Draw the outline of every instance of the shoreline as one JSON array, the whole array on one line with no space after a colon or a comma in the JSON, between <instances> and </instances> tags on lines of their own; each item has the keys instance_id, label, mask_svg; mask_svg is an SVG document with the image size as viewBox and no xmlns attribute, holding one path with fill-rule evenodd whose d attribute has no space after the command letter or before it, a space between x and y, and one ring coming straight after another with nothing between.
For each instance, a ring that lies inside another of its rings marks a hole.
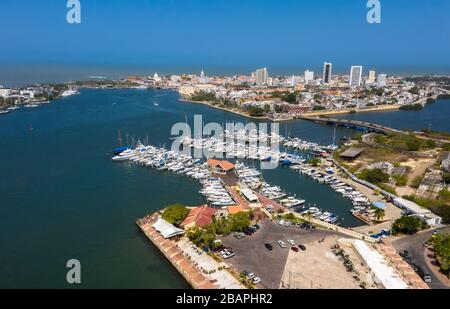
<instances>
[{"instance_id":1,"label":"shoreline","mask_svg":"<svg viewBox=\"0 0 450 309\"><path fill-rule=\"evenodd\" d=\"M287 118L277 118L273 119L267 116L259 117L251 116L244 112L238 110L220 106L216 106L207 101L198 101L192 100L185 98L181 95L180 101L184 102L201 104L224 111L228 112L252 119L262 120L265 119L274 122L281 122L301 119L303 117L317 117L330 115L349 114L353 114L371 112L396 111L400 110L401 107L407 105L421 104L425 107L427 103L428 99L432 99L434 103L438 98L439 100L439 96L434 96L423 98L409 104L402 104L382 105L370 107L362 109L347 108L338 110L329 110L313 111L300 114L290 115L292 114L286 114Z\"/></svg>"},{"instance_id":2,"label":"shoreline","mask_svg":"<svg viewBox=\"0 0 450 309\"><path fill-rule=\"evenodd\" d=\"M232 113L249 118L254 119L258 119L260 120L265 119L269 120L271 119L266 116L263 117L251 116L246 113L242 111L233 110L225 107L216 106L210 103L211 102L201 101L197 101L188 99L181 97L179 100L182 102L194 103L206 105L210 107L214 108L228 112Z\"/></svg>"}]
</instances>

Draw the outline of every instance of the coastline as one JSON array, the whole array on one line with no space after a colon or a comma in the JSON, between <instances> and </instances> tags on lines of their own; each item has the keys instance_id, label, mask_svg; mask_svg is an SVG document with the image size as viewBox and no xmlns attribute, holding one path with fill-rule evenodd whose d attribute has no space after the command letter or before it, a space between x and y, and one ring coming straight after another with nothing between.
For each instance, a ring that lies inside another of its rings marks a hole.
<instances>
[{"instance_id":1,"label":"coastline","mask_svg":"<svg viewBox=\"0 0 450 309\"><path fill-rule=\"evenodd\" d=\"M224 107L216 106L210 103L211 102L201 101L197 101L184 98L180 98L179 100L183 102L194 103L196 103L206 105L210 107L229 112L242 116L253 119L257 119L260 120L265 119L270 120L270 118L266 116L262 117L251 116L245 112L232 109Z\"/></svg>"},{"instance_id":2,"label":"coastline","mask_svg":"<svg viewBox=\"0 0 450 309\"><path fill-rule=\"evenodd\" d=\"M259 117L251 116L244 112L238 110L220 106L213 105L211 102L203 101L196 101L181 97L179 101L185 102L202 104L214 108L229 112L252 119L256 119L260 120L264 119L276 122L288 121L301 118L302 117L314 117L330 115L347 114L353 113L378 112L399 110L404 105L400 104L384 105L375 106L361 109L348 108L336 110L329 110L313 111L301 114L289 115L288 114L289 118L276 118L274 119L267 116ZM417 104L421 104L425 106L428 99L432 98L431 99L435 100L439 98L437 96L433 96L420 99L410 104L412 105Z\"/></svg>"}]
</instances>

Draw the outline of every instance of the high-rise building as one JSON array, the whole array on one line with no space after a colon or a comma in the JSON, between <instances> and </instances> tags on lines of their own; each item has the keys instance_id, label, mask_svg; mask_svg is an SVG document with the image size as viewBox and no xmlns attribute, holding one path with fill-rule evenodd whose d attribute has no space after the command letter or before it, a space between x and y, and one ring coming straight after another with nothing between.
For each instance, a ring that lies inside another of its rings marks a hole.
<instances>
[{"instance_id":1,"label":"high-rise building","mask_svg":"<svg viewBox=\"0 0 450 309\"><path fill-rule=\"evenodd\" d=\"M370 84L374 84L376 80L376 72L374 70L370 70L368 76L367 83Z\"/></svg>"},{"instance_id":2,"label":"high-rise building","mask_svg":"<svg viewBox=\"0 0 450 309\"><path fill-rule=\"evenodd\" d=\"M300 83L300 77L298 76L292 75L290 79L290 86L294 87Z\"/></svg>"},{"instance_id":3,"label":"high-rise building","mask_svg":"<svg viewBox=\"0 0 450 309\"><path fill-rule=\"evenodd\" d=\"M267 84L267 80L269 76L268 77L268 72L267 68L260 68L262 69L257 69L255 74L256 76L256 84L259 85L265 85Z\"/></svg>"},{"instance_id":4,"label":"high-rise building","mask_svg":"<svg viewBox=\"0 0 450 309\"><path fill-rule=\"evenodd\" d=\"M330 83L331 79L332 69L332 63L325 62L324 64L323 71L323 81L322 79L323 84L327 84Z\"/></svg>"},{"instance_id":5,"label":"high-rise building","mask_svg":"<svg viewBox=\"0 0 450 309\"><path fill-rule=\"evenodd\" d=\"M387 75L385 74L379 74L377 78L377 84L379 87L383 87L386 86L387 82Z\"/></svg>"},{"instance_id":6,"label":"high-rise building","mask_svg":"<svg viewBox=\"0 0 450 309\"><path fill-rule=\"evenodd\" d=\"M306 70L304 73L304 78L305 84L308 84L309 82L314 80L314 72L312 71Z\"/></svg>"},{"instance_id":7,"label":"high-rise building","mask_svg":"<svg viewBox=\"0 0 450 309\"><path fill-rule=\"evenodd\" d=\"M362 71L362 66L352 66L351 68L349 84L352 87L358 87L361 85Z\"/></svg>"},{"instance_id":8,"label":"high-rise building","mask_svg":"<svg viewBox=\"0 0 450 309\"><path fill-rule=\"evenodd\" d=\"M200 84L204 84L208 83L208 78L205 74L203 70L202 70L200 74L200 78L199 76L198 81Z\"/></svg>"}]
</instances>

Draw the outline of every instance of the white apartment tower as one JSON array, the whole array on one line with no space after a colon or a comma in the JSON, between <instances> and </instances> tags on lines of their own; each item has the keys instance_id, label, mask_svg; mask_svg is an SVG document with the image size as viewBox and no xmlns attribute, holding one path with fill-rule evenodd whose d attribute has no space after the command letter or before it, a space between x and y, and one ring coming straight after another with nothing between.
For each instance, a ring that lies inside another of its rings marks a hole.
<instances>
[{"instance_id":1,"label":"white apartment tower","mask_svg":"<svg viewBox=\"0 0 450 309\"><path fill-rule=\"evenodd\" d=\"M312 71L306 70L304 73L304 78L305 84L308 84L309 82L314 80L314 72Z\"/></svg>"},{"instance_id":2,"label":"white apartment tower","mask_svg":"<svg viewBox=\"0 0 450 309\"><path fill-rule=\"evenodd\" d=\"M260 68L262 69L257 69L255 74L256 80L256 84L262 86L260 85L265 85L267 84L267 80L269 76L268 77L268 72L267 68Z\"/></svg>"}]
</instances>

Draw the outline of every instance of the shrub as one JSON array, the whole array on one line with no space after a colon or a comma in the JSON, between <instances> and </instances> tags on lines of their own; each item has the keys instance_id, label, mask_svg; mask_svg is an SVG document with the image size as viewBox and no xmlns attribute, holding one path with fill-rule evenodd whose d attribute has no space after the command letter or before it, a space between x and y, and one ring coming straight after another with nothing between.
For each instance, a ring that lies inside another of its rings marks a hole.
<instances>
[{"instance_id":1,"label":"shrub","mask_svg":"<svg viewBox=\"0 0 450 309\"><path fill-rule=\"evenodd\" d=\"M414 234L420 230L423 229L428 228L428 226L426 222L421 219L417 217L411 216L403 216L395 221L392 226L392 234L395 235L400 233L410 235Z\"/></svg>"},{"instance_id":2,"label":"shrub","mask_svg":"<svg viewBox=\"0 0 450 309\"><path fill-rule=\"evenodd\" d=\"M168 206L164 211L162 215L162 218L168 222L172 224L177 225L181 224L186 217L188 215L189 211L184 205L180 204L173 204L175 205Z\"/></svg>"},{"instance_id":3,"label":"shrub","mask_svg":"<svg viewBox=\"0 0 450 309\"><path fill-rule=\"evenodd\" d=\"M363 169L358 176L359 178L367 181L374 184L377 184L389 181L389 175L385 173L380 169L373 169L371 170L367 169Z\"/></svg>"},{"instance_id":4,"label":"shrub","mask_svg":"<svg viewBox=\"0 0 450 309\"><path fill-rule=\"evenodd\" d=\"M439 265L441 270L446 274L448 275L449 274L450 264L450 233L441 233L443 234L438 234L432 237L431 241L430 241L433 247L433 249L436 255L436 259Z\"/></svg>"}]
</instances>

